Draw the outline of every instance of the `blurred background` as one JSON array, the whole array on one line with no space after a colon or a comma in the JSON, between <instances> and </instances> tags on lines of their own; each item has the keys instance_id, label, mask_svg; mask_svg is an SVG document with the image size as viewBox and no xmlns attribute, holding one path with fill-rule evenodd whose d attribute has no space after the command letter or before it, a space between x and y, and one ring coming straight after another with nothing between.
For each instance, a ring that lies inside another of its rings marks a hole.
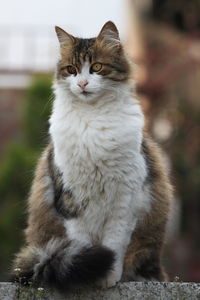
<instances>
[{"instance_id":1,"label":"blurred background","mask_svg":"<svg viewBox=\"0 0 200 300\"><path fill-rule=\"evenodd\" d=\"M26 224L26 202L38 156L48 140L48 120L53 99L51 85L58 54L58 45L54 30L56 24L76 36L89 37L96 36L104 23L109 20L114 21L118 27L126 50L135 65L136 93L141 102L146 118L146 128L165 151L166 162L171 170L171 178L176 191L171 220L169 224L166 249L164 254L163 261L170 276L170 280L191 281L200 282L200 92L200 0L92 0L72 0L42 1L8 0L1 4L0 19L0 281L7 281L8 271L14 255L23 243L23 230Z\"/></svg>"}]
</instances>

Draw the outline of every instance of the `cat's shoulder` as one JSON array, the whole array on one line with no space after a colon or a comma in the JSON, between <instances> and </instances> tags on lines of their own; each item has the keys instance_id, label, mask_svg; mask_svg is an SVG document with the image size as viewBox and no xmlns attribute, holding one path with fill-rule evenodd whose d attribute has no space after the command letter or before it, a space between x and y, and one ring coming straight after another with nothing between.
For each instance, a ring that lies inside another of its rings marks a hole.
<instances>
[{"instance_id":1,"label":"cat's shoulder","mask_svg":"<svg viewBox=\"0 0 200 300\"><path fill-rule=\"evenodd\" d=\"M152 180L159 179L166 177L166 179L169 172L169 166L167 156L166 154L159 144L149 135L145 133L144 133L142 142L141 147L141 152L145 160L147 168L149 172L149 176L150 176Z\"/></svg>"}]
</instances>

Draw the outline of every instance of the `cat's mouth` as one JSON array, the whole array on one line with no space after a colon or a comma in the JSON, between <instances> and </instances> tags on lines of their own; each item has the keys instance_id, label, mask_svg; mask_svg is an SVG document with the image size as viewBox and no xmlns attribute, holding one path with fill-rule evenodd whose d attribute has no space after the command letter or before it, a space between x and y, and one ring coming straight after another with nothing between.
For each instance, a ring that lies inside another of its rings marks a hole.
<instances>
[{"instance_id":1,"label":"cat's mouth","mask_svg":"<svg viewBox=\"0 0 200 300\"><path fill-rule=\"evenodd\" d=\"M88 96L94 93L91 92L85 91L82 91L81 94L85 96Z\"/></svg>"}]
</instances>

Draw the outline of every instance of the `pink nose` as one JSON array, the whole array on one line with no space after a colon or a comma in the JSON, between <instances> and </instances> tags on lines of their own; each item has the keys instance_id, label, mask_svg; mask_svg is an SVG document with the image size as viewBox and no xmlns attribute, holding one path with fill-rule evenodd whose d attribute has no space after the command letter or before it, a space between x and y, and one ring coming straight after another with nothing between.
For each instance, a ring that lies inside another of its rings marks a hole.
<instances>
[{"instance_id":1,"label":"pink nose","mask_svg":"<svg viewBox=\"0 0 200 300\"><path fill-rule=\"evenodd\" d=\"M78 84L77 84L80 88L84 89L88 84L88 82L89 81L86 80L78 82Z\"/></svg>"}]
</instances>

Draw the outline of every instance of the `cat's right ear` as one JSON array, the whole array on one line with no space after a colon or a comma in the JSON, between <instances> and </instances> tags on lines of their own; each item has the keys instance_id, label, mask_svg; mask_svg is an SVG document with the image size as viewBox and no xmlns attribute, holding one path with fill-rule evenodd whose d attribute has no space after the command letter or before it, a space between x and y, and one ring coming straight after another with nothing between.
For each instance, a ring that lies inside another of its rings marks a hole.
<instances>
[{"instance_id":1,"label":"cat's right ear","mask_svg":"<svg viewBox=\"0 0 200 300\"><path fill-rule=\"evenodd\" d=\"M111 39L120 40L119 35L119 34L118 30L116 26L112 21L109 21L105 23L100 32L98 36L98 38L106 38Z\"/></svg>"},{"instance_id":2,"label":"cat's right ear","mask_svg":"<svg viewBox=\"0 0 200 300\"><path fill-rule=\"evenodd\" d=\"M61 28L57 26L55 26L55 30L59 41L60 42L60 46L63 46L75 43L76 40L74 36L73 38L73 36L69 34Z\"/></svg>"}]
</instances>

